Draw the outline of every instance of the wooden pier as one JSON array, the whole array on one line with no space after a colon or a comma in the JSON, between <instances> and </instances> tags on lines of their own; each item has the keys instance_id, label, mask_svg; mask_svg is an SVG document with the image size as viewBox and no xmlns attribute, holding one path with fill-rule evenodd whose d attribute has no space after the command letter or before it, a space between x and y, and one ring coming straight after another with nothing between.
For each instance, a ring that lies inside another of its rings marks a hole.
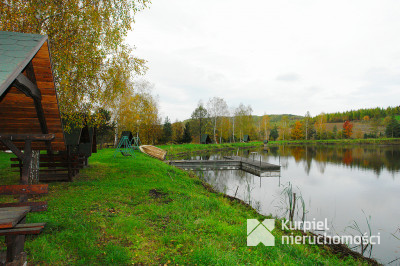
<instances>
[{"instance_id":1,"label":"wooden pier","mask_svg":"<svg viewBox=\"0 0 400 266\"><path fill-rule=\"evenodd\" d=\"M196 170L200 171L209 170L242 170L261 177L266 176L272 176L271 172L280 172L280 166L260 161L250 159L238 156L227 156L222 160L181 160L169 161L168 163L182 169L187 170Z\"/></svg>"}]
</instances>

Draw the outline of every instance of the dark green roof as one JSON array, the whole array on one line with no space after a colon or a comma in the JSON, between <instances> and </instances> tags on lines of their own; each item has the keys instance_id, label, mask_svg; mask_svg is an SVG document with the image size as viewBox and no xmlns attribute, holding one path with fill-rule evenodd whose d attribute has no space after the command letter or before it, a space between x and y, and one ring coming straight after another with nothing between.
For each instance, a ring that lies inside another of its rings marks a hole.
<instances>
[{"instance_id":1,"label":"dark green roof","mask_svg":"<svg viewBox=\"0 0 400 266\"><path fill-rule=\"evenodd\" d=\"M127 136L130 142L133 138L133 135L131 131L123 131L121 135L121 139L123 136Z\"/></svg>"},{"instance_id":2,"label":"dark green roof","mask_svg":"<svg viewBox=\"0 0 400 266\"><path fill-rule=\"evenodd\" d=\"M206 144L211 142L211 140L209 136L209 134L202 134L201 137L200 143L206 143Z\"/></svg>"},{"instance_id":3,"label":"dark green roof","mask_svg":"<svg viewBox=\"0 0 400 266\"><path fill-rule=\"evenodd\" d=\"M47 36L32 34L0 31L0 97L5 92L15 79L23 70L36 54L43 44L47 39Z\"/></svg>"},{"instance_id":4,"label":"dark green roof","mask_svg":"<svg viewBox=\"0 0 400 266\"><path fill-rule=\"evenodd\" d=\"M81 136L82 132L82 128L76 127L74 125L70 125L71 128L70 128L69 132L65 131L64 133L65 141L66 145L79 145L79 143Z\"/></svg>"}]
</instances>

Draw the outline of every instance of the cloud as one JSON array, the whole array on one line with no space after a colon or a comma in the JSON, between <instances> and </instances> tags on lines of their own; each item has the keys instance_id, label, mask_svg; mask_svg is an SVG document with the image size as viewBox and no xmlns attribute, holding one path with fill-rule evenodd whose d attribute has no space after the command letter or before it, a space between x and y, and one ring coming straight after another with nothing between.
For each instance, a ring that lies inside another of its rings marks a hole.
<instances>
[{"instance_id":1,"label":"cloud","mask_svg":"<svg viewBox=\"0 0 400 266\"><path fill-rule=\"evenodd\" d=\"M298 81L300 78L297 74L293 73L285 73L287 74L282 74L277 76L276 79L276 80L281 81L286 81L290 82L294 81Z\"/></svg>"},{"instance_id":2,"label":"cloud","mask_svg":"<svg viewBox=\"0 0 400 266\"><path fill-rule=\"evenodd\" d=\"M309 0L299 3L290 0L274 1L253 0L248 6L237 0L184 0L164 1L153 1L150 8L138 13L135 18L134 29L127 38L128 44L136 46L135 56L148 60L149 70L145 78L156 85L155 91L160 97L160 106L164 113L180 120L187 119L201 98L204 102L215 96L224 98L230 106L237 106L240 102L253 107L254 114L273 113L290 113L303 115L308 110L314 115L324 112L344 111L357 108L394 105L400 88L400 35L393 33L400 32L400 2L393 0L384 1L362 0L338 0L334 2Z\"/></svg>"}]
</instances>

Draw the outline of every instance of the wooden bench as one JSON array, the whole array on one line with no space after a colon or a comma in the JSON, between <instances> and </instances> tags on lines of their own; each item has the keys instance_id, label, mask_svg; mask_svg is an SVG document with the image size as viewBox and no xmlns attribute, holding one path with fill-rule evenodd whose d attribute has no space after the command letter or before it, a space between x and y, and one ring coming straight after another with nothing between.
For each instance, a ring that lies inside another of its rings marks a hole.
<instances>
[{"instance_id":1,"label":"wooden bench","mask_svg":"<svg viewBox=\"0 0 400 266\"><path fill-rule=\"evenodd\" d=\"M0 230L0 236L20 235L35 234L40 234L44 227L45 227L46 223L32 223L30 224L18 224L12 228L10 229L6 229Z\"/></svg>"},{"instance_id":2,"label":"wooden bench","mask_svg":"<svg viewBox=\"0 0 400 266\"><path fill-rule=\"evenodd\" d=\"M29 195L48 194L48 185L37 184L33 185L28 184L31 176L33 152L32 147L32 143L41 142L45 142L44 146L51 151L51 141L55 139L55 134L0 134L0 142L14 153L17 157L19 162L18 166L20 169L20 185L4 185L0 186L0 195L13 195L19 197L17 202L7 203L0 204L0 220L0 235L5 235L7 246L7 252L4 264L17 265L21 265L26 264L26 253L24 252L25 234L39 234L46 225L42 223L32 224L25 224L26 214L31 211L42 211L47 209L47 202L37 202L29 201Z\"/></svg>"},{"instance_id":3,"label":"wooden bench","mask_svg":"<svg viewBox=\"0 0 400 266\"><path fill-rule=\"evenodd\" d=\"M10 203L0 203L0 208L5 207L15 207L30 206L32 212L43 211L47 210L47 202L40 202L28 201L28 195L39 195L48 193L48 184L35 184L33 185L0 185L0 195L19 195L19 201Z\"/></svg>"},{"instance_id":4,"label":"wooden bench","mask_svg":"<svg viewBox=\"0 0 400 266\"><path fill-rule=\"evenodd\" d=\"M84 156L77 154L68 154L40 154L39 165L39 182L64 181L72 181L74 177L78 174L80 169L84 167L86 159ZM22 175L23 163L19 158L9 158L13 162L11 165L12 168L19 168L20 175Z\"/></svg>"},{"instance_id":5,"label":"wooden bench","mask_svg":"<svg viewBox=\"0 0 400 266\"><path fill-rule=\"evenodd\" d=\"M30 234L40 234L45 225L44 223L24 224L25 218L28 212L32 209L28 206L23 207L12 207L0 208L0 236L5 236L7 246L7 250L6 254L2 255L0 263L2 265L21 265L25 264L26 260L26 254L24 251L24 247L25 235Z\"/></svg>"},{"instance_id":6,"label":"wooden bench","mask_svg":"<svg viewBox=\"0 0 400 266\"><path fill-rule=\"evenodd\" d=\"M0 195L10 195L19 196L18 201L9 203L0 203L0 236L6 236L7 249L6 262L10 262L18 260L18 258L24 255L24 251L25 235L35 235L40 234L45 226L45 223L35 223L25 224L26 214L32 211L43 211L47 210L47 202L41 201L43 202L28 201L28 197L31 195L42 195L48 193L48 184L33 184L31 185L0 185Z\"/></svg>"}]
</instances>

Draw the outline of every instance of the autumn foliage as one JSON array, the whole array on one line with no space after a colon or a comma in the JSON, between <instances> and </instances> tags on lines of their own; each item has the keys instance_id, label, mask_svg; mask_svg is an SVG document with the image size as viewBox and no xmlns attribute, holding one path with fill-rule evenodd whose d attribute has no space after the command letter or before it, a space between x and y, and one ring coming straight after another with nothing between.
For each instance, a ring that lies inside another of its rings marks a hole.
<instances>
[{"instance_id":1,"label":"autumn foliage","mask_svg":"<svg viewBox=\"0 0 400 266\"><path fill-rule=\"evenodd\" d=\"M52 63L60 110L64 119L80 123L97 110L101 108L109 110L129 91L129 82L146 71L145 60L133 56L133 48L129 47L124 41L127 34L132 28L135 16L137 12L147 7L149 3L147 0L131 0L123 1L103 0L99 1L83 0L54 1L49 0L14 0L10 1L0 1L0 30L48 35L52 58ZM85 114L80 117L73 114Z\"/></svg>"},{"instance_id":2,"label":"autumn foliage","mask_svg":"<svg viewBox=\"0 0 400 266\"><path fill-rule=\"evenodd\" d=\"M352 133L353 125L350 121L345 121L343 125L343 134L345 138L350 138L353 132Z\"/></svg>"},{"instance_id":3,"label":"autumn foliage","mask_svg":"<svg viewBox=\"0 0 400 266\"><path fill-rule=\"evenodd\" d=\"M304 137L303 131L302 130L302 126L303 126L301 122L300 121L296 121L293 129L292 130L291 135L292 139L296 140L303 139Z\"/></svg>"}]
</instances>

